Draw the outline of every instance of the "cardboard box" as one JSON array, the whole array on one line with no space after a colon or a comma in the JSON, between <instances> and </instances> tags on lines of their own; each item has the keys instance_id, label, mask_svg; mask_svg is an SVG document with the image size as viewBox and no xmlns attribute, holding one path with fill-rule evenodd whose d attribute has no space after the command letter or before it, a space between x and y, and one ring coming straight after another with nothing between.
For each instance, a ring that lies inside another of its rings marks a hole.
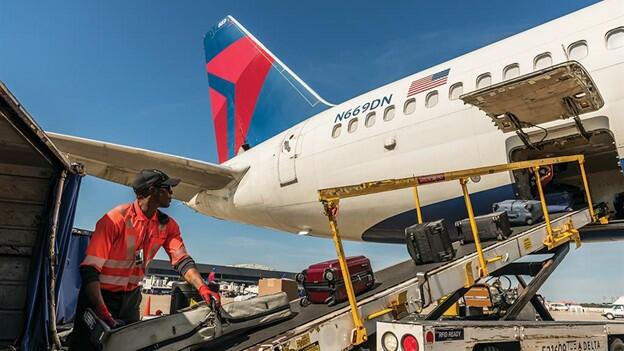
<instances>
[{"instance_id":1,"label":"cardboard box","mask_svg":"<svg viewBox=\"0 0 624 351\"><path fill-rule=\"evenodd\" d=\"M298 290L298 285L296 281L289 279L266 278L264 279L260 279L258 285L258 296L268 295L280 292L286 292L289 301L295 300L299 297Z\"/></svg>"}]
</instances>

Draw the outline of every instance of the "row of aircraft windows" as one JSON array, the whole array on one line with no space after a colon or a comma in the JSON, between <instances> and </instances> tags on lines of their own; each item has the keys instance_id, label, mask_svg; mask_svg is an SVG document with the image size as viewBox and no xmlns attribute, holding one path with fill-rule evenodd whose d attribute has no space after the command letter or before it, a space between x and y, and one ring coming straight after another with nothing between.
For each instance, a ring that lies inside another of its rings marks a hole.
<instances>
[{"instance_id":1,"label":"row of aircraft windows","mask_svg":"<svg viewBox=\"0 0 624 351\"><path fill-rule=\"evenodd\" d=\"M618 27L607 32L605 39L606 48L610 50L624 47L624 27ZM586 41L582 40L569 45L567 49L568 60L580 60L584 58L588 55L589 51L588 45ZM539 70L551 66L553 63L551 52L545 52L536 56L533 61L533 70ZM520 66L517 62L506 66L503 70L502 75L503 81L520 76ZM480 75L476 78L476 89L480 89L488 86L492 84L492 74L488 72ZM450 86L449 91L449 100L457 100L463 93L463 83L459 82ZM439 98L439 94L437 90L433 90L426 95L425 100L425 108L431 108L437 105ZM403 106L403 115L410 115L414 113L416 109L416 98L411 98L406 100ZM376 118L376 112L372 111L367 114L364 120L364 127L369 128L375 124ZM395 115L395 106L391 105L384 110L383 115L383 121L391 121ZM347 129L348 133L353 133L358 130L359 118L354 118L348 121ZM336 123L332 130L332 137L337 138L341 135L342 123Z\"/></svg>"}]
</instances>

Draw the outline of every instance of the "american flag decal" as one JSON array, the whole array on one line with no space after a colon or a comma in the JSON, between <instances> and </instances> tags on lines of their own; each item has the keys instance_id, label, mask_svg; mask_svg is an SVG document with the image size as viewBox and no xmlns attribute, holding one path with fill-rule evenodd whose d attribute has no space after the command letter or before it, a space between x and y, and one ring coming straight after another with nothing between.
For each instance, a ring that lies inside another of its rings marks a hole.
<instances>
[{"instance_id":1,"label":"american flag decal","mask_svg":"<svg viewBox=\"0 0 624 351\"><path fill-rule=\"evenodd\" d=\"M406 97L409 97L430 89L446 84L450 68L445 70L416 80L411 83Z\"/></svg>"}]
</instances>

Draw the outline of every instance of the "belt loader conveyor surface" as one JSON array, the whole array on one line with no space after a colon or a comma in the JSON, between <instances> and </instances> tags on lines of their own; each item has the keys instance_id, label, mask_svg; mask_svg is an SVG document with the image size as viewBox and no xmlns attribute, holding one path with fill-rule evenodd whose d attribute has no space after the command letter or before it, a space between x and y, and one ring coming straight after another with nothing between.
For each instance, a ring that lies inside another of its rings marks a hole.
<instances>
[{"instance_id":1,"label":"belt loader conveyor surface","mask_svg":"<svg viewBox=\"0 0 624 351\"><path fill-rule=\"evenodd\" d=\"M416 290L424 295L419 297L425 301L425 306L443 296L463 287L465 283L465 264L471 262L474 269L478 269L478 261L475 244L460 245L454 260L446 262L416 265L411 259L374 273L377 283L373 289L358 296L358 305L364 316L388 307L391 300L395 299L400 292L410 291L412 296ZM227 350L236 351L249 349L256 350L271 350L273 345L290 345L302 338L304 342L321 345L325 342L319 339L337 339L331 343L333 349L342 349L349 346L349 336L341 334L349 333L352 326L348 302L329 307L325 305L311 305L301 309L297 299L290 304L297 315L292 319L242 335L216 340L205 346L203 350ZM543 249L543 241L547 235L544 222L532 226L516 227L510 237L502 241L481 242L486 255L502 255L507 258L491 264L491 271L501 268L519 258ZM577 230L591 222L589 211L586 209L551 217L553 228L571 220ZM390 320L393 314L389 314L366 322L368 330L373 332L377 321ZM334 333L324 334L323 325L331 325ZM320 350L331 349L318 346Z\"/></svg>"}]
</instances>

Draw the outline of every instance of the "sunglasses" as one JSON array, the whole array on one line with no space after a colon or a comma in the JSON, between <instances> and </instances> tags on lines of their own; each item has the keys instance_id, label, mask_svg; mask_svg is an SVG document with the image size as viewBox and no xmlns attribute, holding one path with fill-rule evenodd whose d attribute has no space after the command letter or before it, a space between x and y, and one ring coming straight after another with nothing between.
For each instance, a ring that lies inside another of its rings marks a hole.
<instances>
[{"instance_id":1,"label":"sunglasses","mask_svg":"<svg viewBox=\"0 0 624 351\"><path fill-rule=\"evenodd\" d=\"M160 189L165 189L169 192L172 192L172 186L168 185L161 185L156 187Z\"/></svg>"}]
</instances>

